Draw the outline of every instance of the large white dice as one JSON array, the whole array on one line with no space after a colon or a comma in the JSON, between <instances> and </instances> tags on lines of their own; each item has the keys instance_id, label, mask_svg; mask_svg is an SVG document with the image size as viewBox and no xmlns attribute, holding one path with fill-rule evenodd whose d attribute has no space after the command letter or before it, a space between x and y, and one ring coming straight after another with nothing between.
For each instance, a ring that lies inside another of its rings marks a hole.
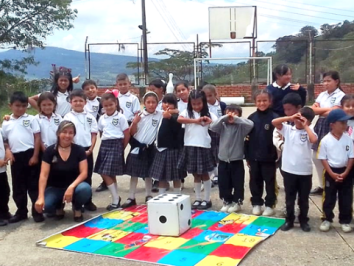
<instances>
[{"instance_id":1,"label":"large white dice","mask_svg":"<svg viewBox=\"0 0 354 266\"><path fill-rule=\"evenodd\" d=\"M191 213L191 203L189 195L173 194L164 194L157 196L147 202L148 212L148 221L149 233L154 235L171 236L179 236L185 232L190 228L192 220Z\"/></svg>"}]
</instances>

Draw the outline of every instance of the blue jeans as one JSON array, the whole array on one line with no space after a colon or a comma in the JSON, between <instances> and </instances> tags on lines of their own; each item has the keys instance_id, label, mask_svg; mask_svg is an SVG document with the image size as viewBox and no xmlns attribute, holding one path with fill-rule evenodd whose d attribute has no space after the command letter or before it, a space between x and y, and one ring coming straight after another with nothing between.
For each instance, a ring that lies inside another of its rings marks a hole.
<instances>
[{"instance_id":1,"label":"blue jeans","mask_svg":"<svg viewBox=\"0 0 354 266\"><path fill-rule=\"evenodd\" d=\"M65 192L67 190L66 188L48 187L45 191L45 212L48 213L55 213L55 211L62 208L62 205ZM82 206L90 199L92 195L92 191L90 185L85 182L82 182L75 188L73 198L73 206L75 210L81 210Z\"/></svg>"}]
</instances>

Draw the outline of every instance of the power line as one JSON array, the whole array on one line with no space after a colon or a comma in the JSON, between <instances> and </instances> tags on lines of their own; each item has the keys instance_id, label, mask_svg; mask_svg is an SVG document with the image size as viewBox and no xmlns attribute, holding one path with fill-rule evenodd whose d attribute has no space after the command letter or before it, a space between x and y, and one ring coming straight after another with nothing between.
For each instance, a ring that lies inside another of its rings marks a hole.
<instances>
[{"instance_id":1,"label":"power line","mask_svg":"<svg viewBox=\"0 0 354 266\"><path fill-rule=\"evenodd\" d=\"M292 0L292 2L304 5L318 7L325 9L329 9L341 11L354 13L354 11L349 10L347 9L343 9L331 7L327 7L319 5L310 4L304 3L297 1Z\"/></svg>"}]
</instances>

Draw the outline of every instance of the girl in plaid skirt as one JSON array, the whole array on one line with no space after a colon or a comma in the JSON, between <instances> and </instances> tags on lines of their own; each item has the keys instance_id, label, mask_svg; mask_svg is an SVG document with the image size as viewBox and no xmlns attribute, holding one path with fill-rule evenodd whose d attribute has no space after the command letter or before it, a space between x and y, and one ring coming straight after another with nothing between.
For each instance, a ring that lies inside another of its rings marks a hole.
<instances>
[{"instance_id":1,"label":"girl in plaid skirt","mask_svg":"<svg viewBox=\"0 0 354 266\"><path fill-rule=\"evenodd\" d=\"M185 125L184 144L183 151L179 159L178 166L179 169L185 169L194 175L194 188L196 195L196 199L192 206L193 209L209 209L212 205L210 198L211 188L211 181L208 173L216 167L215 159L212 154L211 145L211 138L208 132L209 126L212 122L217 120L217 118L214 114L209 112L205 92L194 90L190 92L187 109L181 113L177 121ZM201 181L203 181L205 186L204 193L204 200L202 200L201 193Z\"/></svg>"},{"instance_id":2,"label":"girl in plaid skirt","mask_svg":"<svg viewBox=\"0 0 354 266\"><path fill-rule=\"evenodd\" d=\"M138 177L144 178L146 195L145 202L151 199L152 179L150 175L150 170L154 157L154 140L155 142L158 126L162 117L162 111L156 110L158 103L158 97L155 93L150 91L145 94L143 98L145 110L136 115L135 116L130 129L131 141L130 139L131 150L127 158L126 173L131 176L130 183L129 197L122 206L122 208L127 208L136 205L135 194L138 181Z\"/></svg>"},{"instance_id":3,"label":"girl in plaid skirt","mask_svg":"<svg viewBox=\"0 0 354 266\"><path fill-rule=\"evenodd\" d=\"M184 132L180 123L177 122L178 114L176 113L172 113L169 111L177 110L177 99L175 95L171 93L165 95L162 100L163 118L159 124L156 142L156 150L154 160L151 168L150 175L159 180L159 190L160 194L165 193L168 186L168 181L173 181L174 189L175 192L180 192L181 186L181 180L187 176L185 169L178 169L177 165L180 154L183 147L183 142Z\"/></svg>"},{"instance_id":4,"label":"girl in plaid skirt","mask_svg":"<svg viewBox=\"0 0 354 266\"><path fill-rule=\"evenodd\" d=\"M310 194L313 195L322 195L323 191L323 171L324 169L322 163L317 158L320 142L325 135L329 133L330 130L329 125L326 119L328 115L331 110L341 108L341 100L345 94L340 87L340 79L338 71L328 71L323 76L323 86L325 90L319 94L315 102L312 106L312 108L317 116L319 114L319 118L316 123L314 129L315 132L318 136L318 141L312 145L313 155L313 162L315 166L318 177L319 182L319 186L313 189Z\"/></svg>"},{"instance_id":5,"label":"girl in plaid skirt","mask_svg":"<svg viewBox=\"0 0 354 266\"><path fill-rule=\"evenodd\" d=\"M111 211L111 210L119 208L121 199L118 194L118 189L116 177L118 175L123 175L125 171L124 150L128 143L130 138L128 122L124 115L120 111L119 102L112 92L102 94L101 101L102 105L105 110L105 114L100 117L98 123L98 128L100 132L102 141L96 163L94 171L95 172L101 175L111 194L112 198L111 204L107 206L107 210Z\"/></svg>"}]
</instances>

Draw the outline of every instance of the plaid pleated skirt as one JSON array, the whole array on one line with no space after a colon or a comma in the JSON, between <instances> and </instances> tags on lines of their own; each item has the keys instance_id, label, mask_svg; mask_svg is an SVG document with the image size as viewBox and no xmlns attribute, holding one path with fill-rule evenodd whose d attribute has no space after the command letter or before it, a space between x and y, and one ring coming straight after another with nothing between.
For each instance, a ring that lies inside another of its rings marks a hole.
<instances>
[{"instance_id":1,"label":"plaid pleated skirt","mask_svg":"<svg viewBox=\"0 0 354 266\"><path fill-rule=\"evenodd\" d=\"M150 175L150 171L151 165L153 161L153 158L148 159L146 156L141 157L140 158L138 154L133 154L130 152L127 158L126 165L126 174L132 176L130 177L135 177L146 178L151 177ZM155 157L154 153L150 155Z\"/></svg>"},{"instance_id":2,"label":"plaid pleated skirt","mask_svg":"<svg viewBox=\"0 0 354 266\"><path fill-rule=\"evenodd\" d=\"M178 161L181 153L183 149L167 149L161 152L156 150L154 159L153 163L151 167L150 176L154 178L161 181L169 181L180 180L186 177L187 173L185 169L181 169L177 168Z\"/></svg>"},{"instance_id":3,"label":"plaid pleated skirt","mask_svg":"<svg viewBox=\"0 0 354 266\"><path fill-rule=\"evenodd\" d=\"M327 120L327 118L324 118L320 117L317 122L314 128L315 133L317 134L318 138L317 142L312 145L312 149L317 152L321 139L330 132L330 126Z\"/></svg>"},{"instance_id":4,"label":"plaid pleated skirt","mask_svg":"<svg viewBox=\"0 0 354 266\"><path fill-rule=\"evenodd\" d=\"M209 134L211 138L211 145L212 155L214 156L215 162L218 162L219 145L220 139L220 135L217 133L209 130Z\"/></svg>"},{"instance_id":5,"label":"plaid pleated skirt","mask_svg":"<svg viewBox=\"0 0 354 266\"><path fill-rule=\"evenodd\" d=\"M103 175L113 176L122 175L125 173L124 146L123 139L112 139L108 140L102 140L98 155L95 166L94 171L96 173Z\"/></svg>"},{"instance_id":6,"label":"plaid pleated skirt","mask_svg":"<svg viewBox=\"0 0 354 266\"><path fill-rule=\"evenodd\" d=\"M188 173L197 174L205 174L213 170L216 166L216 164L211 148L194 147L190 146L185 146L182 151L178 163L177 167L180 169L186 169Z\"/></svg>"}]
</instances>

